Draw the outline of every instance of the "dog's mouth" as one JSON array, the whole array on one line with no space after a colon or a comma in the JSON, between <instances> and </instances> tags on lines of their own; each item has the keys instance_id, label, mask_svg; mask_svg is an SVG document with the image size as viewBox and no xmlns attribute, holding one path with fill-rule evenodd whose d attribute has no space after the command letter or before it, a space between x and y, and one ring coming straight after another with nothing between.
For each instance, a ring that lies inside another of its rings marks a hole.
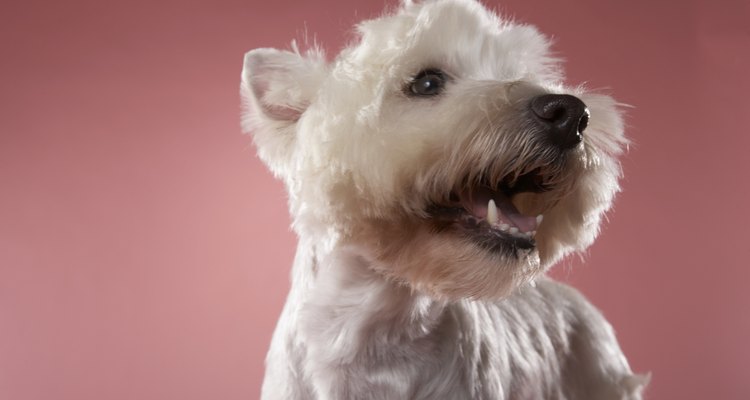
<instances>
[{"instance_id":1,"label":"dog's mouth","mask_svg":"<svg viewBox=\"0 0 750 400\"><path fill-rule=\"evenodd\" d=\"M539 168L518 177L509 176L494 184L483 178L478 184L451 191L448 203L430 207L429 212L432 219L444 227L451 226L469 234L477 243L492 250L507 249L509 244L512 248L523 249L532 249L536 246L535 237L543 218L544 204L543 193L552 189Z\"/></svg>"}]
</instances>

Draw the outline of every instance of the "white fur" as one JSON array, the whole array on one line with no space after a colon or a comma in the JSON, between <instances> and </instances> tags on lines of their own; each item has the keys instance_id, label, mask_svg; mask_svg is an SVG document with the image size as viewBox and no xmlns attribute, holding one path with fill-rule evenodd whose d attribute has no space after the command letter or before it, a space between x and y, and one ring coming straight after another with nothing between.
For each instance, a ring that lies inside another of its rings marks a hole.
<instances>
[{"instance_id":1,"label":"white fur","mask_svg":"<svg viewBox=\"0 0 750 400\"><path fill-rule=\"evenodd\" d=\"M394 13L359 24L359 41L347 48L329 65L321 51L258 49L247 53L242 78L244 129L253 133L260 157L286 185L299 245L293 268L292 287L269 350L262 399L639 399L647 378L632 374L610 327L598 311L573 289L544 278L544 271L567 254L584 250L597 236L602 215L611 205L621 172L616 157L626 143L616 103L609 97L563 87L558 62L548 54L548 41L533 27L504 21L473 0L437 0L418 3L407 1ZM437 232L429 224L429 204L440 204L453 189L484 174L495 179L520 175L540 166L554 179L556 189L533 198L519 197L519 207L545 210L534 249L492 253L459 236ZM540 133L528 124L527 105L533 97L547 93L574 94L585 102L592 114L583 142L558 163L535 138ZM427 68L442 68L451 78L443 94L430 99L409 97L403 90L418 71Z\"/></svg>"}]
</instances>

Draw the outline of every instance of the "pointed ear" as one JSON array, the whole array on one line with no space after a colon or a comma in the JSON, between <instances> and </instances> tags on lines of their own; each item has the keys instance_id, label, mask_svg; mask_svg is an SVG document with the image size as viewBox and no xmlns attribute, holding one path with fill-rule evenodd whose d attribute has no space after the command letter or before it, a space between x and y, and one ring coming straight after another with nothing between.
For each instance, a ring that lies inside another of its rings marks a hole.
<instances>
[{"instance_id":1,"label":"pointed ear","mask_svg":"<svg viewBox=\"0 0 750 400\"><path fill-rule=\"evenodd\" d=\"M277 176L283 172L284 164L289 161L296 137L296 122L305 111L316 94L327 72L323 53L315 48L302 56L293 43L293 52L266 48L252 50L245 55L241 87L243 103L242 127L245 132L252 132L260 156Z\"/></svg>"},{"instance_id":2,"label":"pointed ear","mask_svg":"<svg viewBox=\"0 0 750 400\"><path fill-rule=\"evenodd\" d=\"M242 76L243 94L248 96L253 111L261 113L266 118L277 121L296 121L308 106L310 100L319 86L321 67L325 65L321 53L314 50L303 56L294 47L294 52L266 48L251 50L245 56Z\"/></svg>"}]
</instances>

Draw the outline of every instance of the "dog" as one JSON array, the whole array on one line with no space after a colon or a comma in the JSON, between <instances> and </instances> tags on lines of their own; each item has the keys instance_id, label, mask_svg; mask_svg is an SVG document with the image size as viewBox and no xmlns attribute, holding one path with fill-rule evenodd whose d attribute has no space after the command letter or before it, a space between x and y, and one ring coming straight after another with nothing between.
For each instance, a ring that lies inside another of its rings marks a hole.
<instances>
[{"instance_id":1,"label":"dog","mask_svg":"<svg viewBox=\"0 0 750 400\"><path fill-rule=\"evenodd\" d=\"M585 250L597 236L602 215L611 207L622 171L617 159L627 145L618 104L610 97L564 86L559 61L550 55L549 42L536 28L502 19L474 0L403 1L395 10L357 25L358 39L329 63L317 47L301 52L294 43L291 51L262 48L246 53L242 75L243 130L251 132L260 158L288 189L290 211L299 242L292 271L292 286L268 351L262 399L288 399L640 399L649 377L633 374L611 328L600 312L575 290L545 277L545 272L564 256Z\"/></svg>"}]
</instances>

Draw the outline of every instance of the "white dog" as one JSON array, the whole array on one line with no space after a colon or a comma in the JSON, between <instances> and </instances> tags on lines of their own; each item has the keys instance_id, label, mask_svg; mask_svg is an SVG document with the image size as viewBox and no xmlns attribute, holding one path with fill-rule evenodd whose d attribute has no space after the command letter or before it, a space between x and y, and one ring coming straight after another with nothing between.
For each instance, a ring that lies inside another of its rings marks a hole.
<instances>
[{"instance_id":1,"label":"white dog","mask_svg":"<svg viewBox=\"0 0 750 400\"><path fill-rule=\"evenodd\" d=\"M596 238L600 221L618 189L620 170L616 157L626 142L614 99L562 86L559 65L549 54L549 43L535 28L502 20L472 0L440 0L420 2L405 1L395 13L359 24L359 40L328 64L320 51L253 50L246 54L241 87L245 104L244 129L253 133L260 157L287 186L294 229L299 236L291 290L270 347L262 399L639 399L647 379L632 373L609 324L577 291L544 277L545 270L566 255L584 250Z\"/></svg>"}]
</instances>

